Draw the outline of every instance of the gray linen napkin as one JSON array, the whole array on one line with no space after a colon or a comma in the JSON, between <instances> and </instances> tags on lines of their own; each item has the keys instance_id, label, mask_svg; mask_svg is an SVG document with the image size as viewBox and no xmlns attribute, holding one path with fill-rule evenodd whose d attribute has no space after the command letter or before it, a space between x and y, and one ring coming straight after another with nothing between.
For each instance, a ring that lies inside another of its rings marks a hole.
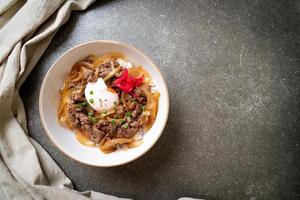
<instances>
[{"instance_id":1,"label":"gray linen napkin","mask_svg":"<svg viewBox=\"0 0 300 200\"><path fill-rule=\"evenodd\" d=\"M102 199L115 200L119 198L104 194L90 191L80 193L74 190L71 182L48 154L38 143L28 136L27 132L26 117L24 107L19 95L19 88L38 61L51 41L57 31L68 19L72 10L84 10L95 0L0 0L0 112L0 199L52 199L56 200L61 199L75 199L79 200L84 199Z\"/></svg>"},{"instance_id":2,"label":"gray linen napkin","mask_svg":"<svg viewBox=\"0 0 300 200\"><path fill-rule=\"evenodd\" d=\"M14 0L4 1L0 0L0 111L0 184L0 199L65 199L121 199L119 198L91 191L80 193L74 190L71 182L42 147L27 135L26 117L24 108L18 92L19 88L33 68L51 41L54 35L57 31L68 19L72 10L85 10L94 0L29 0L25 1L21 0Z\"/></svg>"}]
</instances>

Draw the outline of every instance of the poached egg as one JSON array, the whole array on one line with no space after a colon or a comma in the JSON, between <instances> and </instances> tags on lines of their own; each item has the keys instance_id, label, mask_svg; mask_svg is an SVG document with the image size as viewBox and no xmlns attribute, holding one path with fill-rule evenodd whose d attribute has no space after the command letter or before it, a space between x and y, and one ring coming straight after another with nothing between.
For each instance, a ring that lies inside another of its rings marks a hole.
<instances>
[{"instance_id":1,"label":"poached egg","mask_svg":"<svg viewBox=\"0 0 300 200\"><path fill-rule=\"evenodd\" d=\"M118 94L112 89L107 87L103 79L102 78L98 78L96 82L88 82L85 89L85 96L89 104L94 110L98 112L107 111L113 108L114 106L118 104L119 100Z\"/></svg>"}]
</instances>

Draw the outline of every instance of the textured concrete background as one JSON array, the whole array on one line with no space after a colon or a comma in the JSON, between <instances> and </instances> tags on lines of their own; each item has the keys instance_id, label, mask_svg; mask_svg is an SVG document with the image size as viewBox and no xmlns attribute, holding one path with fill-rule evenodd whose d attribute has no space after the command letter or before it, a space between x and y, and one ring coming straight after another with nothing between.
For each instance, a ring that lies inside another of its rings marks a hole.
<instances>
[{"instance_id":1,"label":"textured concrete background","mask_svg":"<svg viewBox=\"0 0 300 200\"><path fill-rule=\"evenodd\" d=\"M72 180L79 191L94 190L116 195L138 199L173 199L183 196L200 197L208 199L300 199L300 159L300 90L300 1L255 0L251 1L197 1L160 1L117 0L115 1L98 1L85 12L72 14L70 21L60 29L43 57L24 85L21 92L28 115L28 124L31 136L37 140L51 155ZM139 159L129 164L115 168L105 169L84 166L66 157L53 146L42 127L38 112L38 96L41 84L45 74L51 65L62 53L80 43L97 39L109 39L127 42L139 48L152 58L160 68L167 82L171 99L171 108L168 124L160 140L149 152Z\"/></svg>"}]
</instances>

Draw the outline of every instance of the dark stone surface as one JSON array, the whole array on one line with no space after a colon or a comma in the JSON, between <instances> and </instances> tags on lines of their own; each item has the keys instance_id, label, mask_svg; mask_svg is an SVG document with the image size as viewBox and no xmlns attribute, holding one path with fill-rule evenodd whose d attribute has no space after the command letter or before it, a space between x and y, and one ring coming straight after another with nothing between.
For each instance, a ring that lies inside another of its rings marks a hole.
<instances>
[{"instance_id":1,"label":"dark stone surface","mask_svg":"<svg viewBox=\"0 0 300 200\"><path fill-rule=\"evenodd\" d=\"M97 2L85 12L76 12L72 14L70 21L59 30L50 46L24 85L21 92L28 115L28 126L31 134L51 155L71 179L78 190L94 190L120 196L138 199L173 199L183 196L200 197L208 199L300 199L300 159L300 104L300 1L277 1L273 0L233 1L153 1L123 0ZM41 84L45 74L51 65L63 52L80 43L96 39L109 39L127 42L139 48L152 58L160 68L167 82L171 99L171 106L168 124L160 140L149 152L139 159L127 165L106 169L85 166L66 157L51 143L42 127L38 112L38 97Z\"/></svg>"}]
</instances>

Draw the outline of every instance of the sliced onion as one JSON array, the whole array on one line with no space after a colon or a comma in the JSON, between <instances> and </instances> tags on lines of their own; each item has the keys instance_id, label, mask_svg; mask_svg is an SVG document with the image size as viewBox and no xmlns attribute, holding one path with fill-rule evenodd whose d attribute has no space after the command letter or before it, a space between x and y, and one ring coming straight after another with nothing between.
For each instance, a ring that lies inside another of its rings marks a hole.
<instances>
[{"instance_id":1,"label":"sliced onion","mask_svg":"<svg viewBox=\"0 0 300 200\"><path fill-rule=\"evenodd\" d=\"M106 114L100 113L100 117L103 118L104 118L110 115L115 113L115 110L113 109L109 110L105 113Z\"/></svg>"},{"instance_id":2,"label":"sliced onion","mask_svg":"<svg viewBox=\"0 0 300 200\"><path fill-rule=\"evenodd\" d=\"M121 58L123 59L125 58L123 54L115 52L112 52L106 55L102 56L101 56L93 63L94 67L97 67L104 63L111 61L113 59Z\"/></svg>"},{"instance_id":3,"label":"sliced onion","mask_svg":"<svg viewBox=\"0 0 300 200\"><path fill-rule=\"evenodd\" d=\"M96 145L96 143L95 143L89 139L89 137L83 133L82 133L79 131L75 131L75 137L77 140L77 141L86 146L93 147L97 146Z\"/></svg>"},{"instance_id":4,"label":"sliced onion","mask_svg":"<svg viewBox=\"0 0 300 200\"><path fill-rule=\"evenodd\" d=\"M94 68L94 65L90 64L91 63L84 61L82 61L78 63L81 67L84 67L90 70L94 70L95 66Z\"/></svg>"},{"instance_id":5,"label":"sliced onion","mask_svg":"<svg viewBox=\"0 0 300 200\"><path fill-rule=\"evenodd\" d=\"M84 59L86 60L90 60L94 63L98 58L97 56L93 55L90 55Z\"/></svg>"},{"instance_id":6,"label":"sliced onion","mask_svg":"<svg viewBox=\"0 0 300 200\"><path fill-rule=\"evenodd\" d=\"M132 148L140 146L142 143L143 145L143 140L136 140L138 141L134 141L126 145L130 148Z\"/></svg>"},{"instance_id":7,"label":"sliced onion","mask_svg":"<svg viewBox=\"0 0 300 200\"><path fill-rule=\"evenodd\" d=\"M108 117L107 118L108 121L111 122L114 120L116 123L117 124L121 124L122 122L122 121L126 120L126 115L125 117L120 119L116 119Z\"/></svg>"},{"instance_id":8,"label":"sliced onion","mask_svg":"<svg viewBox=\"0 0 300 200\"><path fill-rule=\"evenodd\" d=\"M152 80L151 77L148 72L143 69L144 68L140 66L138 67L133 67L128 69L128 71L129 75L133 77L138 78L143 76L143 82L147 84L151 84Z\"/></svg>"},{"instance_id":9,"label":"sliced onion","mask_svg":"<svg viewBox=\"0 0 300 200\"><path fill-rule=\"evenodd\" d=\"M127 107L128 107L127 102L128 104L127 98L129 94L123 91L122 90L121 97L121 101L122 101L124 106Z\"/></svg>"},{"instance_id":10,"label":"sliced onion","mask_svg":"<svg viewBox=\"0 0 300 200\"><path fill-rule=\"evenodd\" d=\"M115 139L109 140L104 143L103 148L109 148L113 147L118 144L123 144L130 143L134 140L133 139L127 138L119 138Z\"/></svg>"},{"instance_id":11,"label":"sliced onion","mask_svg":"<svg viewBox=\"0 0 300 200\"><path fill-rule=\"evenodd\" d=\"M79 71L76 73L71 74L70 79L69 77L69 82L72 81L73 82L77 82L81 80L83 76L83 73L80 71Z\"/></svg>"},{"instance_id":12,"label":"sliced onion","mask_svg":"<svg viewBox=\"0 0 300 200\"><path fill-rule=\"evenodd\" d=\"M143 92L145 93L147 101L147 103L144 109L150 113L147 124L146 123L146 128L149 129L151 128L155 120L158 108L158 102L160 94L159 92L153 93L151 93L144 85L140 87Z\"/></svg>"},{"instance_id":13,"label":"sliced onion","mask_svg":"<svg viewBox=\"0 0 300 200\"><path fill-rule=\"evenodd\" d=\"M104 77L103 80L106 81L111 78L117 73L121 70L121 67L116 67L116 68L112 70L109 74Z\"/></svg>"},{"instance_id":14,"label":"sliced onion","mask_svg":"<svg viewBox=\"0 0 300 200\"><path fill-rule=\"evenodd\" d=\"M67 104L69 100L69 97L71 93L71 91L67 89L68 88L64 86L62 90L60 92L61 98L59 106L57 113L58 117L58 121L62 124L66 124L65 123L67 119L67 114L66 112L67 108ZM66 85L65 83L64 85Z\"/></svg>"},{"instance_id":15,"label":"sliced onion","mask_svg":"<svg viewBox=\"0 0 300 200\"><path fill-rule=\"evenodd\" d=\"M107 138L106 139L106 135L105 138L101 140L99 144L99 148L103 153L107 154L112 152L116 150L117 149L113 146L109 147L104 146L105 143Z\"/></svg>"}]
</instances>

